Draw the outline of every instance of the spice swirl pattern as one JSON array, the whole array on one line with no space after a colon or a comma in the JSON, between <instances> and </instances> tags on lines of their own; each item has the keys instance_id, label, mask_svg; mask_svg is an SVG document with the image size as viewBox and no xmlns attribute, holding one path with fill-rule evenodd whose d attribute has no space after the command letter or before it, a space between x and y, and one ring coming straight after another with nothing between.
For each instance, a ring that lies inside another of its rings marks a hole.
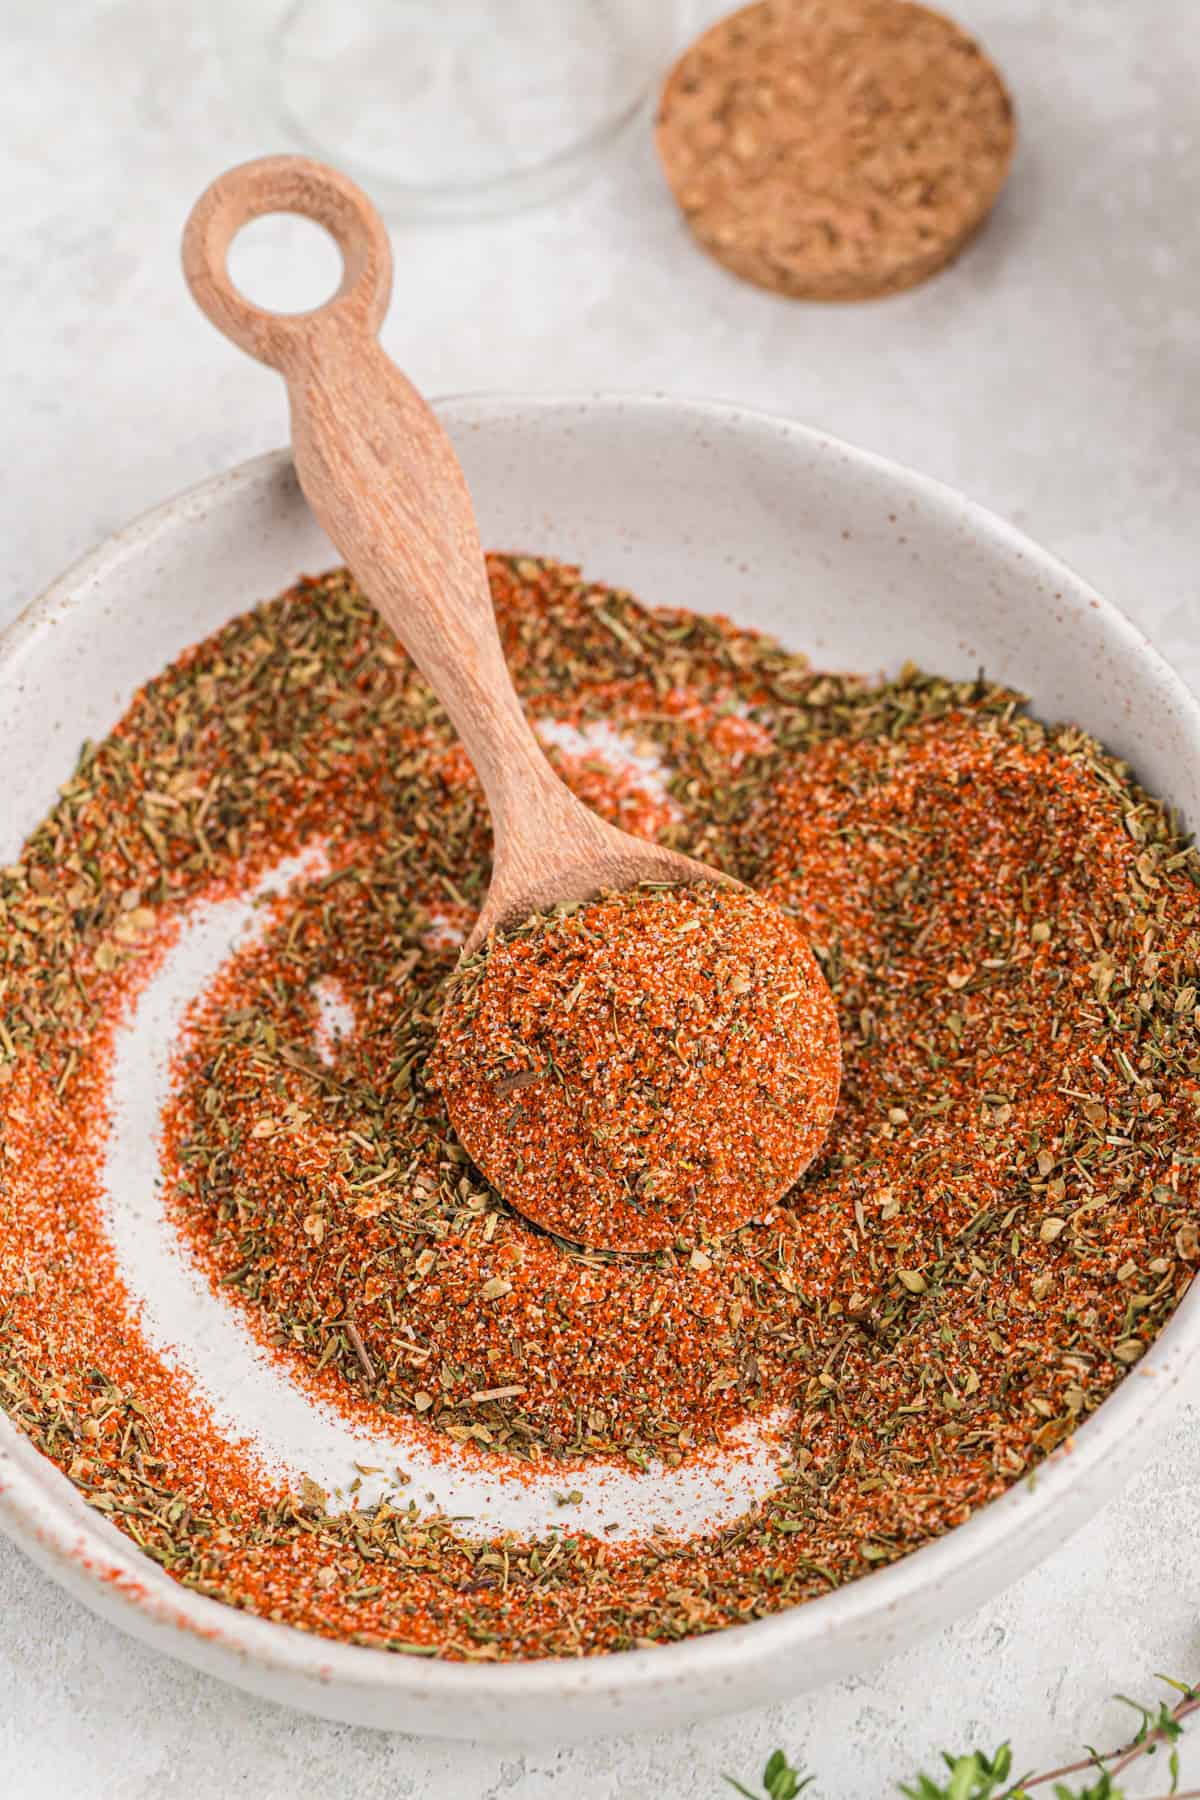
<instances>
[{"instance_id":1,"label":"spice swirl pattern","mask_svg":"<svg viewBox=\"0 0 1200 1800\"><path fill-rule=\"evenodd\" d=\"M812 672L802 660L721 622L651 611L561 565L495 556L489 572L519 690L581 793L610 817L726 868L790 910L816 950L838 1006L845 1063L838 1112L825 1150L784 1204L743 1232L639 1261L582 1252L525 1224L479 1178L449 1132L426 1070L442 988L488 873L486 819L466 762L429 694L344 575L308 582L229 625L146 687L108 741L92 749L4 880L0 1016L0 1395L9 1412L93 1502L181 1580L236 1605L338 1637L452 1657L575 1655L671 1639L773 1611L869 1571L960 1521L1064 1439L1132 1365L1186 1287L1196 1263L1198 863L1162 808L1080 732L1036 724L1008 692L906 672L884 687ZM166 1202L195 1267L306 1391L508 1473L575 1469L616 1460L634 1471L711 1457L739 1422L787 1409L789 1442L778 1487L731 1526L609 1542L567 1529L539 1539L475 1536L407 1498L340 1510L313 1483L294 1492L218 1431L185 1376L148 1347L105 1234L100 1192L112 1032L197 901L246 891L273 862L320 844L325 866L263 905L264 930L231 958L191 1012L163 1125Z\"/></svg>"}]
</instances>

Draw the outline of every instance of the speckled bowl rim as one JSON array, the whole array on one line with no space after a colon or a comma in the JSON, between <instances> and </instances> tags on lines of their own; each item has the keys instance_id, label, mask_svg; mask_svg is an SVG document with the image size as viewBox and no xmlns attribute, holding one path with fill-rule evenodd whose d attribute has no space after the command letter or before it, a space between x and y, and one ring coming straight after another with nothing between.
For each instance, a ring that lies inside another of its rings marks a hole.
<instances>
[{"instance_id":1,"label":"speckled bowl rim","mask_svg":"<svg viewBox=\"0 0 1200 1800\"><path fill-rule=\"evenodd\" d=\"M65 1476L0 1412L0 1527L67 1588L132 1633L228 1681L327 1715L418 1731L424 1705L444 1721L460 1711L463 1727L435 1725L441 1735L551 1741L748 1705L834 1677L839 1643L857 1641L861 1665L876 1661L1018 1578L1099 1507L1144 1454L1151 1429L1162 1426L1200 1344L1200 1288L1192 1287L1138 1364L1079 1431L1027 1477L946 1534L880 1571L768 1618L665 1646L573 1660L464 1664L430 1661L338 1643L231 1609L180 1586L84 1504ZM1066 605L1101 609L1124 653L1148 666L1182 712L1200 759L1200 704L1133 622L1023 533L938 481L764 409L654 395L604 393L554 396L460 395L441 402L439 409L465 423L500 412L669 409L714 431L735 421L768 424L800 445L836 453L895 486L897 498L953 517L1063 596ZM0 634L0 692L47 628L88 599L126 554L183 528L234 484L260 482L291 460L286 452L272 452L209 479L152 510L79 561ZM472 1727L475 1708L490 1718L581 1702L581 1723L565 1712L545 1711L545 1729Z\"/></svg>"}]
</instances>

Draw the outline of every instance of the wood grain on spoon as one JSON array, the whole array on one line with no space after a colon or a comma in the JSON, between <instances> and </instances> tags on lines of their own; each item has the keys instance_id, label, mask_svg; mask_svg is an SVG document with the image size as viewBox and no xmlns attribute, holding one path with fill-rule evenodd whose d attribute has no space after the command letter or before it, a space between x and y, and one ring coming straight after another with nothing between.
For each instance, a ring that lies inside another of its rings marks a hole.
<instances>
[{"instance_id":1,"label":"wood grain on spoon","mask_svg":"<svg viewBox=\"0 0 1200 1800\"><path fill-rule=\"evenodd\" d=\"M364 194L346 177L304 156L276 156L241 165L220 177L196 203L183 235L183 270L198 305L228 338L284 376L289 398L293 447L299 482L317 519L429 682L461 737L485 791L495 836L491 885L466 947L468 953L495 931L556 906L647 883L689 885L728 880L718 871L609 825L574 797L551 766L520 706L500 644L470 493L449 439L426 402L380 347L377 335L391 295L392 258L383 224ZM342 250L344 276L332 300L311 311L291 315L266 312L243 297L228 275L227 254L236 233L254 218L280 212L302 215L327 228ZM521 1193L506 1196L521 1209Z\"/></svg>"}]
</instances>

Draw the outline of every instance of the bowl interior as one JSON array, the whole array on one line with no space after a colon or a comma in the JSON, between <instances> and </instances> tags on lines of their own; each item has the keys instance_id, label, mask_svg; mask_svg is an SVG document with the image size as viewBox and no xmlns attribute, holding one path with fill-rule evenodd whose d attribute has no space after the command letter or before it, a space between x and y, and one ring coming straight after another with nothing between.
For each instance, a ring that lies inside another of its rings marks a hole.
<instances>
[{"instance_id":1,"label":"bowl interior","mask_svg":"<svg viewBox=\"0 0 1200 1800\"><path fill-rule=\"evenodd\" d=\"M634 398L564 402L471 398L442 407L475 496L483 540L490 548L530 549L579 562L591 577L632 588L645 601L726 614L807 652L817 665L869 672L897 669L906 659L953 676L984 672L1031 693L1040 717L1076 720L1132 763L1144 783L1195 817L1198 795L1192 698L1135 626L1021 534L937 483L782 419L716 406ZM140 682L226 618L338 558L307 512L285 459L244 465L111 540L98 564L81 569L11 632L4 660L6 789L0 823L6 845L36 821L83 739L108 730Z\"/></svg>"}]
</instances>

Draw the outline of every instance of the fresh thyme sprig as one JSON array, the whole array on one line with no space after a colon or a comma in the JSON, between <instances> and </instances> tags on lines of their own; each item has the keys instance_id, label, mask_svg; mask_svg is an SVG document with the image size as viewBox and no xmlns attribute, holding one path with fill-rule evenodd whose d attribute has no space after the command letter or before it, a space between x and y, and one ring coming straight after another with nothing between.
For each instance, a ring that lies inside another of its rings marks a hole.
<instances>
[{"instance_id":1,"label":"fresh thyme sprig","mask_svg":"<svg viewBox=\"0 0 1200 1800\"><path fill-rule=\"evenodd\" d=\"M762 1781L762 1794L769 1800L793 1800L805 1789L811 1786L816 1777L810 1776L805 1777L789 1764L783 1752L777 1749L770 1756L763 1772ZM761 1796L727 1774L724 1779L739 1794L747 1800L761 1800Z\"/></svg>"},{"instance_id":2,"label":"fresh thyme sprig","mask_svg":"<svg viewBox=\"0 0 1200 1800\"><path fill-rule=\"evenodd\" d=\"M1053 1800L1127 1800L1126 1791L1117 1778L1136 1761L1168 1746L1169 1789L1154 1800L1200 1800L1200 1789L1180 1790L1179 1742L1186 1719L1200 1708L1200 1685L1190 1685L1166 1676L1157 1677L1181 1697L1172 1705L1165 1699L1152 1709L1121 1694L1115 1697L1141 1716L1137 1733L1119 1748L1104 1754L1089 1749L1085 1758L1039 1774L1028 1774L1012 1781L1013 1755L1007 1741L990 1756L977 1750L959 1754L941 1753L947 1774L933 1777L921 1772L912 1783L898 1783L898 1793L906 1800L1031 1800L1036 1790L1052 1786ZM761 1790L748 1788L727 1774L723 1779L746 1800L792 1800L818 1779L791 1765L782 1750L775 1750L767 1762L761 1780ZM1069 1778L1081 1775L1093 1776L1085 1787L1069 1784Z\"/></svg>"}]
</instances>

